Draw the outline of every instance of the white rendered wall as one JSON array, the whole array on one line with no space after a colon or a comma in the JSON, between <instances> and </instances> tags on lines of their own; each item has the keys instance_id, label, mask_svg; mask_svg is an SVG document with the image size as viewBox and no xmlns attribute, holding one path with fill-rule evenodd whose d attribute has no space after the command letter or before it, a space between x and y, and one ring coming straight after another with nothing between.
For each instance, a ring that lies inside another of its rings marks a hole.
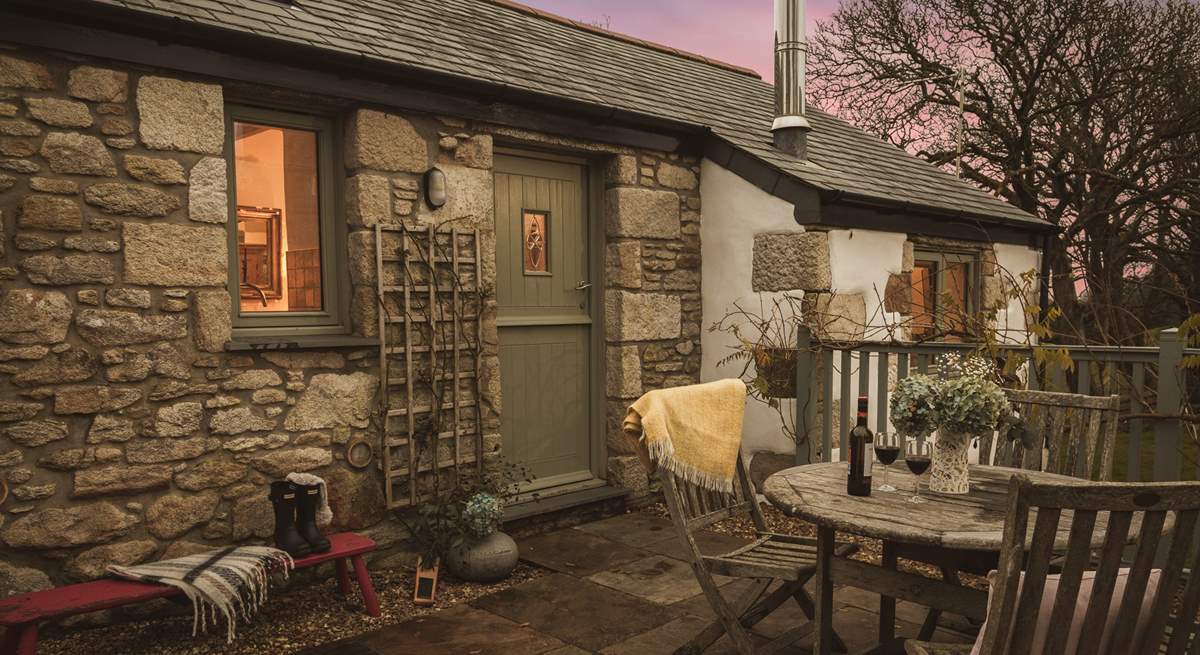
<instances>
[{"instance_id":1,"label":"white rendered wall","mask_svg":"<svg viewBox=\"0 0 1200 655\"><path fill-rule=\"evenodd\" d=\"M885 331L876 329L890 324L895 325L902 321L899 314L883 312L883 297L889 275L901 272L906 234L857 229L849 230L831 230L829 234L832 281L832 289L837 294L862 294L865 300L867 329L864 336L868 340L889 338Z\"/></svg>"},{"instance_id":2,"label":"white rendered wall","mask_svg":"<svg viewBox=\"0 0 1200 655\"><path fill-rule=\"evenodd\" d=\"M999 274L1006 282L1013 278L1020 282L1022 274L1031 270L1040 271L1040 253L1030 247L997 243L994 247ZM997 317L997 328L1002 339L1023 343L1026 339L1026 306L1037 307L1038 295L1036 286L1030 290L1029 297L1023 302L1019 299L1009 299L1007 311L999 313Z\"/></svg>"},{"instance_id":3,"label":"white rendered wall","mask_svg":"<svg viewBox=\"0 0 1200 655\"><path fill-rule=\"evenodd\" d=\"M751 289L753 239L756 232L802 230L795 221L791 204L767 193L706 158L702 162L701 179L702 309L703 315L701 380L706 381L737 376L741 369L740 363L717 368L717 361L729 354L736 340L728 334L708 331L709 327L723 316L735 301L758 304L760 295ZM750 453L759 450L790 452L795 448L793 442L784 436L777 413L760 403L748 399L743 434L743 452ZM761 296L768 299L781 294L765 293Z\"/></svg>"},{"instance_id":4,"label":"white rendered wall","mask_svg":"<svg viewBox=\"0 0 1200 655\"><path fill-rule=\"evenodd\" d=\"M741 372L741 361L718 368L717 362L732 352L737 340L725 333L708 331L709 327L727 313L735 301L757 309L761 300L768 303L781 293L756 293L752 287L752 260L755 233L805 230L794 221L792 205L765 192L708 159L702 161L701 187L702 203L701 231L702 253L702 382L736 376ZM843 295L862 294L866 307L867 340L891 338L882 326L900 324L904 319L900 315L883 311L883 295L890 274L902 272L907 233L858 229L829 231L832 292ZM778 413L759 402L747 401L743 435L743 453L765 450L786 453L794 451L794 443L783 434ZM1038 267L1039 253L1025 246L994 244L998 267L1019 279L1022 272ZM999 328L1008 331L1010 339L1024 341L1025 319L1021 301L1014 299L998 318ZM875 358L869 363L870 424L874 430L878 408L875 403L878 375ZM857 395L859 357L852 358L851 389ZM784 412L794 413L793 401L784 400ZM834 400L840 402L840 388L833 388Z\"/></svg>"}]
</instances>

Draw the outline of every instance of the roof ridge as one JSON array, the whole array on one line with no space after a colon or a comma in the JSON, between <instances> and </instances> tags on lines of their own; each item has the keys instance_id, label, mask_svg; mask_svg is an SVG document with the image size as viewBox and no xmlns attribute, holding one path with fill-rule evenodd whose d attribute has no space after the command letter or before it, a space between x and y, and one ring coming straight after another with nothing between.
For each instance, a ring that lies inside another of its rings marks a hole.
<instances>
[{"instance_id":1,"label":"roof ridge","mask_svg":"<svg viewBox=\"0 0 1200 655\"><path fill-rule=\"evenodd\" d=\"M609 38L706 64L761 80L762 76L752 69L717 60L698 54L588 24L511 0L482 0L490 3L542 19L554 22Z\"/></svg>"}]
</instances>

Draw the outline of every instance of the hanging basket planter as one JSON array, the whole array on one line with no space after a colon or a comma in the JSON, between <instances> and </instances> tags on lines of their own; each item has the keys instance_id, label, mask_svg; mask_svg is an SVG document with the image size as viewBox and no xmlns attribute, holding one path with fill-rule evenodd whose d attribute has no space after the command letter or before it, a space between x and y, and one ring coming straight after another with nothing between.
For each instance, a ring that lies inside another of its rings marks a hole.
<instances>
[{"instance_id":1,"label":"hanging basket planter","mask_svg":"<svg viewBox=\"0 0 1200 655\"><path fill-rule=\"evenodd\" d=\"M796 382L798 355L798 350L791 348L757 347L754 351L754 358L758 379L755 385L764 396L775 398L796 398Z\"/></svg>"}]
</instances>

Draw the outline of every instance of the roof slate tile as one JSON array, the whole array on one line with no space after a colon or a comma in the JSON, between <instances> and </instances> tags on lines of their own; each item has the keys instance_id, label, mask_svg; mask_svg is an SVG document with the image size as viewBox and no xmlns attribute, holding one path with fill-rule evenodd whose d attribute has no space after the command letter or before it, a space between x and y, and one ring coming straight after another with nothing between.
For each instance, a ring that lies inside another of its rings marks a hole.
<instances>
[{"instance_id":1,"label":"roof slate tile","mask_svg":"<svg viewBox=\"0 0 1200 655\"><path fill-rule=\"evenodd\" d=\"M294 0L293 6L262 0L91 0L141 11L166 12L181 19L289 41L305 41L316 47L379 58L400 65L557 96L619 110L709 128L716 137L817 189L839 191L886 202L1045 225L1041 220L873 136L818 110L810 109L809 161L803 161L772 148L769 128L773 112L773 87L759 78L719 62L707 63L699 56L667 52L659 46L634 43L626 37L566 23L498 0Z\"/></svg>"}]
</instances>

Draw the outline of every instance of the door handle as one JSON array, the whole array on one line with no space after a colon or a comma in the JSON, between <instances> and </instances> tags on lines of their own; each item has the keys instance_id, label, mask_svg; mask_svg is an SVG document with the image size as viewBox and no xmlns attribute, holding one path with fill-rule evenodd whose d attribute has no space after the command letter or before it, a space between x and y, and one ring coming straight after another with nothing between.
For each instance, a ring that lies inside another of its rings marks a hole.
<instances>
[{"instance_id":1,"label":"door handle","mask_svg":"<svg viewBox=\"0 0 1200 655\"><path fill-rule=\"evenodd\" d=\"M592 283L585 281L580 281L574 289L577 291L584 291L592 287Z\"/></svg>"}]
</instances>

